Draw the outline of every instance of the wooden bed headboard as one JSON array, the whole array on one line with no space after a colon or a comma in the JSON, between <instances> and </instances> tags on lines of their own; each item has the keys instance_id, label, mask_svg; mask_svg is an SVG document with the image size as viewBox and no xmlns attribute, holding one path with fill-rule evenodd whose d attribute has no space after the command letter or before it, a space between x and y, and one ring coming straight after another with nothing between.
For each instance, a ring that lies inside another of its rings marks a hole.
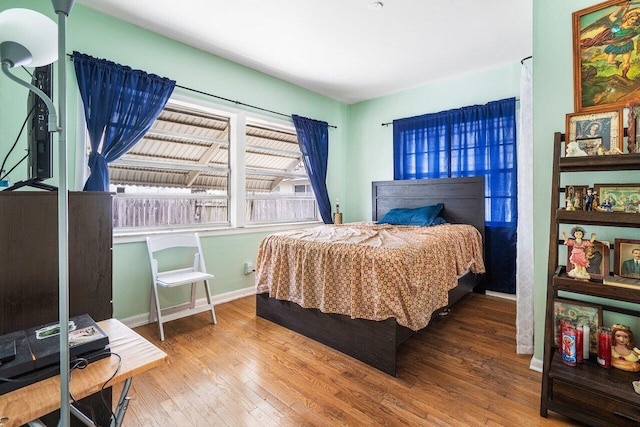
<instances>
[{"instance_id":1,"label":"wooden bed headboard","mask_svg":"<svg viewBox=\"0 0 640 427\"><path fill-rule=\"evenodd\" d=\"M440 203L444 203L444 209L440 215L450 223L467 224L475 226L480 232L484 240L485 195L484 177L466 177L464 178L453 178L383 181L372 182L372 220L376 221L393 208L413 208Z\"/></svg>"}]
</instances>

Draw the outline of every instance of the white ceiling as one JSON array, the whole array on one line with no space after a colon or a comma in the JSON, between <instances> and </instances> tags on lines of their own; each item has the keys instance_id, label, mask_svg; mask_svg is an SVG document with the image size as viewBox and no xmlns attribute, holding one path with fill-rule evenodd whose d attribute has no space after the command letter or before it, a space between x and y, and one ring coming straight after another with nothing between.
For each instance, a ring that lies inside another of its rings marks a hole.
<instances>
[{"instance_id":1,"label":"white ceiling","mask_svg":"<svg viewBox=\"0 0 640 427\"><path fill-rule=\"evenodd\" d=\"M516 62L532 54L532 0L382 0L383 8L375 9L370 8L370 0L76 0L81 4L262 72L349 104L420 86L435 81Z\"/></svg>"}]
</instances>

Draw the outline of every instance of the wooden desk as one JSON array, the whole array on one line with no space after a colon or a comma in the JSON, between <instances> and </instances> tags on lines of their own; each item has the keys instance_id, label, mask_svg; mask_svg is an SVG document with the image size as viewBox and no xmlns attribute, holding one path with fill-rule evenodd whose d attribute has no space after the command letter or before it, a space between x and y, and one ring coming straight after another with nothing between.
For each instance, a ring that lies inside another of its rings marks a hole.
<instances>
[{"instance_id":1,"label":"wooden desk","mask_svg":"<svg viewBox=\"0 0 640 427\"><path fill-rule=\"evenodd\" d=\"M116 384L161 364L166 360L167 356L164 352L116 319L109 319L97 323L109 336L111 352L120 355L122 359L119 371L107 386ZM55 376L16 390L0 396L0 427L19 426L54 411L60 407L60 376ZM102 385L112 376L119 364L119 359L113 355L107 358L91 363L88 367L82 370L73 370L71 374L70 391L77 400L97 392L101 390Z\"/></svg>"}]
</instances>

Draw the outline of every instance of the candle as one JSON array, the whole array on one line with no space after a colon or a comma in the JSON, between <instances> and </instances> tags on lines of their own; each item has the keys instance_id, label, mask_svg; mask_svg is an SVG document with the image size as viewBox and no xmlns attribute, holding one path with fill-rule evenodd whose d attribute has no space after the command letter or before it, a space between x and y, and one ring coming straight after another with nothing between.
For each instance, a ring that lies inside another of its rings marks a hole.
<instances>
[{"instance_id":1,"label":"candle","mask_svg":"<svg viewBox=\"0 0 640 427\"><path fill-rule=\"evenodd\" d=\"M564 325L564 327L562 330L562 340L561 344L562 354L562 359L564 363L570 366L576 366L576 331L574 325L569 322Z\"/></svg>"},{"instance_id":2,"label":"candle","mask_svg":"<svg viewBox=\"0 0 640 427\"><path fill-rule=\"evenodd\" d=\"M341 212L339 210L339 199L336 199L336 213L337 213Z\"/></svg>"},{"instance_id":3,"label":"candle","mask_svg":"<svg viewBox=\"0 0 640 427\"><path fill-rule=\"evenodd\" d=\"M576 342L576 362L579 363L583 363L583 354L584 344L583 346L584 335L583 324L578 324L575 330Z\"/></svg>"},{"instance_id":4,"label":"candle","mask_svg":"<svg viewBox=\"0 0 640 427\"><path fill-rule=\"evenodd\" d=\"M590 347L590 327L588 323L584 323L586 324L583 324L583 359L589 359Z\"/></svg>"},{"instance_id":5,"label":"candle","mask_svg":"<svg viewBox=\"0 0 640 427\"><path fill-rule=\"evenodd\" d=\"M611 342L612 344L611 330L606 327L601 327L598 332L598 352L597 361L600 366L604 368L611 368Z\"/></svg>"},{"instance_id":6,"label":"candle","mask_svg":"<svg viewBox=\"0 0 640 427\"><path fill-rule=\"evenodd\" d=\"M563 331L565 327L570 321L571 320L567 317L563 316L559 316L557 319L558 327L557 325L558 335L558 349L561 355L563 351L562 341L563 343L562 334L563 336Z\"/></svg>"}]
</instances>

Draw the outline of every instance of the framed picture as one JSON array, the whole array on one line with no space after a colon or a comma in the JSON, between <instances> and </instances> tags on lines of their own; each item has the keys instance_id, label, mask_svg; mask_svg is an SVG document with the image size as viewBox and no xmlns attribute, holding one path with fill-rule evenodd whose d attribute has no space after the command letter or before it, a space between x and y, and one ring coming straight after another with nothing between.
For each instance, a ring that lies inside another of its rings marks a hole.
<instances>
[{"instance_id":1,"label":"framed picture","mask_svg":"<svg viewBox=\"0 0 640 427\"><path fill-rule=\"evenodd\" d=\"M554 299L554 342L557 347L559 340L559 325L561 317L567 317L576 322L581 321L589 324L590 328L589 341L590 339L590 353L597 353L598 350L597 339L598 328L602 325L602 306L575 300L563 299Z\"/></svg>"},{"instance_id":2,"label":"framed picture","mask_svg":"<svg viewBox=\"0 0 640 427\"><path fill-rule=\"evenodd\" d=\"M640 240L622 239L615 239L614 244L614 275L635 279L640 279Z\"/></svg>"},{"instance_id":3,"label":"framed picture","mask_svg":"<svg viewBox=\"0 0 640 427\"><path fill-rule=\"evenodd\" d=\"M639 213L640 209L640 184L595 184L594 187L598 200L598 210L613 212Z\"/></svg>"},{"instance_id":4,"label":"framed picture","mask_svg":"<svg viewBox=\"0 0 640 427\"><path fill-rule=\"evenodd\" d=\"M577 113L567 114L566 119L566 138L567 142L565 155L568 157L585 156L593 156L623 153L622 148L623 134L624 130L622 109L617 110L588 113L590 114Z\"/></svg>"},{"instance_id":5,"label":"framed picture","mask_svg":"<svg viewBox=\"0 0 640 427\"><path fill-rule=\"evenodd\" d=\"M640 64L630 61L635 53L635 39L638 34L638 26L640 19L640 4L626 0L610 0L572 13L573 29L573 53L574 99L575 111L581 112L591 110L600 109L605 106L610 108L623 107L631 94L636 88L634 81L640 76Z\"/></svg>"},{"instance_id":6,"label":"framed picture","mask_svg":"<svg viewBox=\"0 0 640 427\"><path fill-rule=\"evenodd\" d=\"M588 186L570 185L565 187L565 192L566 210L585 210L585 196L587 192Z\"/></svg>"},{"instance_id":7,"label":"framed picture","mask_svg":"<svg viewBox=\"0 0 640 427\"><path fill-rule=\"evenodd\" d=\"M629 110L628 117L628 138L627 149L628 153L640 153L640 103L629 103L627 106Z\"/></svg>"},{"instance_id":8,"label":"framed picture","mask_svg":"<svg viewBox=\"0 0 640 427\"><path fill-rule=\"evenodd\" d=\"M609 262L610 260L610 243L606 241L601 241L595 240L592 246L585 247L585 253L588 264L586 269L592 279L599 280L603 280L604 276L608 275L610 270ZM573 266L569 260L572 251L567 251L567 256L566 269L567 273L573 269Z\"/></svg>"}]
</instances>

